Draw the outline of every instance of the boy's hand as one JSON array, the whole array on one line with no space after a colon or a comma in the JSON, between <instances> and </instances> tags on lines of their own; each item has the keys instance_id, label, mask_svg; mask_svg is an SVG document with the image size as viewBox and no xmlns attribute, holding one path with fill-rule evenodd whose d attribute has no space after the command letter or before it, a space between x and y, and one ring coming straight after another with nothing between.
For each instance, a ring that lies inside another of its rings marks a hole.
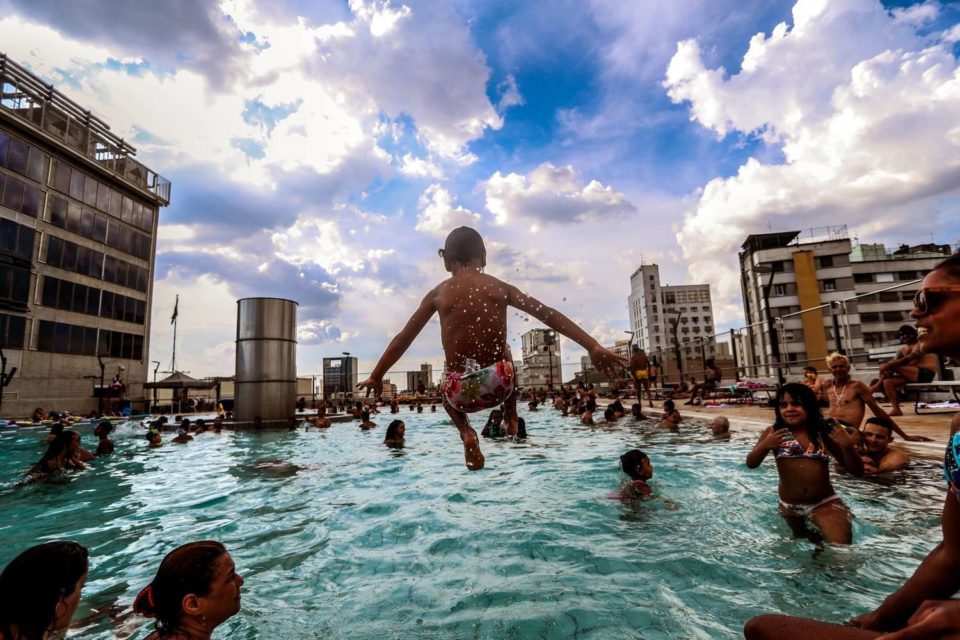
<instances>
[{"instance_id":1,"label":"boy's hand","mask_svg":"<svg viewBox=\"0 0 960 640\"><path fill-rule=\"evenodd\" d=\"M627 367L629 363L627 359L619 356L597 344L589 352L590 359L596 369L609 379L614 380L622 378L622 371Z\"/></svg>"},{"instance_id":2,"label":"boy's hand","mask_svg":"<svg viewBox=\"0 0 960 640\"><path fill-rule=\"evenodd\" d=\"M375 393L375 398L380 398L382 395L383 384L382 383L382 379L371 376L371 377L357 385L358 390L366 388L366 392L365 397L369 397L371 390Z\"/></svg>"}]
</instances>

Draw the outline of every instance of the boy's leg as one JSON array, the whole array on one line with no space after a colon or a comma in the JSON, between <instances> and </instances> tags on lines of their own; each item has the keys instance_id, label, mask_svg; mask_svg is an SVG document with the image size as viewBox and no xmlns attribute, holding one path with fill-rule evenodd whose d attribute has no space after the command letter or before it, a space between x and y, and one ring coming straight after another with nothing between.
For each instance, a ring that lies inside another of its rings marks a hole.
<instances>
[{"instance_id":1,"label":"boy's leg","mask_svg":"<svg viewBox=\"0 0 960 640\"><path fill-rule=\"evenodd\" d=\"M459 432L464 446L464 452L466 465L469 470L478 470L484 468L485 460L479 445L479 438L475 430L471 427L465 414L462 413L453 408L444 398L443 405L448 414Z\"/></svg>"},{"instance_id":2,"label":"boy's leg","mask_svg":"<svg viewBox=\"0 0 960 640\"><path fill-rule=\"evenodd\" d=\"M507 433L510 438L515 437L518 431L518 423L517 402L516 393L512 393L504 402L504 413Z\"/></svg>"},{"instance_id":3,"label":"boy's leg","mask_svg":"<svg viewBox=\"0 0 960 640\"><path fill-rule=\"evenodd\" d=\"M653 408L654 406L652 396L652 386L651 381L649 378L644 381L643 387L644 386L646 390L649 408ZM642 401L638 392L638 402L642 402Z\"/></svg>"}]
</instances>

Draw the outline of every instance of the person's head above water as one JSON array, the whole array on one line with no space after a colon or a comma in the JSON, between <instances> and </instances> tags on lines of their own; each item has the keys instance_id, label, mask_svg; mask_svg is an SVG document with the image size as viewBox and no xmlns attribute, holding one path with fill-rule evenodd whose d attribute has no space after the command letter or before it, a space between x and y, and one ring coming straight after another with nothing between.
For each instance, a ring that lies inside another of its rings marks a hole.
<instances>
[{"instance_id":1,"label":"person's head above water","mask_svg":"<svg viewBox=\"0 0 960 640\"><path fill-rule=\"evenodd\" d=\"M776 418L774 425L776 429L786 428L791 430L800 426L805 426L809 437L814 443L819 444L819 434L824 428L824 423L819 402L816 395L810 387L801 383L787 383L778 391L774 405Z\"/></svg>"},{"instance_id":2,"label":"person's head above water","mask_svg":"<svg viewBox=\"0 0 960 640\"><path fill-rule=\"evenodd\" d=\"M669 399L664 401L663 407L667 413L672 413L675 409L675 404L673 400Z\"/></svg>"},{"instance_id":3,"label":"person's head above water","mask_svg":"<svg viewBox=\"0 0 960 640\"><path fill-rule=\"evenodd\" d=\"M74 542L64 541L55 541L41 544L25 550L10 562L0 575L0 636L7 638L39 639L46 637L48 633L66 630L80 602L80 594L88 569L88 553L84 547Z\"/></svg>"},{"instance_id":4,"label":"person's head above water","mask_svg":"<svg viewBox=\"0 0 960 640\"><path fill-rule=\"evenodd\" d=\"M463 226L450 232L447 237L443 249L438 250L438 255L444 260L445 268L449 271L456 264L466 266L475 261L482 268L486 263L486 252L482 237L477 231L469 227Z\"/></svg>"},{"instance_id":5,"label":"person's head above water","mask_svg":"<svg viewBox=\"0 0 960 640\"><path fill-rule=\"evenodd\" d=\"M394 420L388 425L385 437L385 442L394 441L401 441L404 439L405 431L405 425L403 421L399 420Z\"/></svg>"},{"instance_id":6,"label":"person's head above water","mask_svg":"<svg viewBox=\"0 0 960 640\"><path fill-rule=\"evenodd\" d=\"M633 480L647 480L651 478L653 474L652 466L647 455L638 449L633 449L620 456L620 465L622 470Z\"/></svg>"}]
</instances>

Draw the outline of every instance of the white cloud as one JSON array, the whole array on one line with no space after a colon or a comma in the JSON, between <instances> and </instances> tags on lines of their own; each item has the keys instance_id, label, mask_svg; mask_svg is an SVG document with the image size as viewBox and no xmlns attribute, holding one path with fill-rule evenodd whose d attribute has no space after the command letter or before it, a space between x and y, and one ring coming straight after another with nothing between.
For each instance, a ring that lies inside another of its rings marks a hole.
<instances>
[{"instance_id":1,"label":"white cloud","mask_svg":"<svg viewBox=\"0 0 960 640\"><path fill-rule=\"evenodd\" d=\"M525 104L525 101L519 90L515 77L512 75L508 75L505 80L498 85L497 89L501 96L498 102L498 110L502 112L511 107Z\"/></svg>"},{"instance_id":2,"label":"white cloud","mask_svg":"<svg viewBox=\"0 0 960 640\"><path fill-rule=\"evenodd\" d=\"M782 144L783 164L764 164L752 157L730 178L714 178L704 187L695 208L687 214L678 236L693 280L718 283L717 317L722 323L740 315L739 276L735 269L737 249L748 234L766 231L768 223L779 229L812 227L844 223L874 233L899 227L904 229L933 209L932 198L956 190L960 184L960 76L954 55L942 45L929 46L875 2L864 0L799 1L794 8L795 28L779 25L768 39L761 33L752 39L739 74L728 78L724 69L706 69L695 42L681 42L668 70L666 85L673 100L690 102L691 118L718 133L763 131L768 141Z\"/></svg>"},{"instance_id":3,"label":"white cloud","mask_svg":"<svg viewBox=\"0 0 960 640\"><path fill-rule=\"evenodd\" d=\"M484 184L487 209L494 215L496 223L502 225L512 220L523 218L538 223L577 223L592 220L620 217L636 213L636 208L623 193L618 192L596 180L592 180L584 186L573 166L558 167L548 162L534 169L528 176L512 173L506 175L496 172Z\"/></svg>"},{"instance_id":4,"label":"white cloud","mask_svg":"<svg viewBox=\"0 0 960 640\"><path fill-rule=\"evenodd\" d=\"M920 26L936 20L939 15L939 7L937 3L932 0L902 8L896 8L892 10L892 14L895 20L913 26Z\"/></svg>"},{"instance_id":5,"label":"white cloud","mask_svg":"<svg viewBox=\"0 0 960 640\"><path fill-rule=\"evenodd\" d=\"M400 172L405 175L413 177L425 177L437 180L444 180L445 176L442 169L428 158L418 158L407 152L402 158L401 163Z\"/></svg>"},{"instance_id":6,"label":"white cloud","mask_svg":"<svg viewBox=\"0 0 960 640\"><path fill-rule=\"evenodd\" d=\"M427 188L419 198L417 207L419 212L417 218L416 231L439 237L445 236L456 227L463 226L475 226L480 220L480 215L466 208L456 204L456 200L448 191L438 184L434 184Z\"/></svg>"}]
</instances>

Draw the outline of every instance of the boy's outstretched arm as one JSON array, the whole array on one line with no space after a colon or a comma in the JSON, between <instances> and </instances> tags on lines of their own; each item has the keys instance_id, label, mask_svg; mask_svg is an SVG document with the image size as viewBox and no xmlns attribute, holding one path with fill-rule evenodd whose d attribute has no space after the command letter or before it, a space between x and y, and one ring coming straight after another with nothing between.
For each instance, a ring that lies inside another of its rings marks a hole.
<instances>
[{"instance_id":1,"label":"boy's outstretched arm","mask_svg":"<svg viewBox=\"0 0 960 640\"><path fill-rule=\"evenodd\" d=\"M522 292L514 286L506 284L509 295L508 304L533 316L548 326L572 340L587 350L592 362L597 369L611 380L620 379L619 371L628 366L628 360L617 355L601 346L598 342L575 323L560 312L543 304L534 298Z\"/></svg>"},{"instance_id":2,"label":"boy's outstretched arm","mask_svg":"<svg viewBox=\"0 0 960 640\"><path fill-rule=\"evenodd\" d=\"M372 389L377 399L382 395L382 378L404 353L436 311L434 304L434 291L430 291L423 299L419 307L414 312L402 330L395 336L386 349L371 373L370 377L357 385L358 389L366 388L368 397Z\"/></svg>"}]
</instances>

